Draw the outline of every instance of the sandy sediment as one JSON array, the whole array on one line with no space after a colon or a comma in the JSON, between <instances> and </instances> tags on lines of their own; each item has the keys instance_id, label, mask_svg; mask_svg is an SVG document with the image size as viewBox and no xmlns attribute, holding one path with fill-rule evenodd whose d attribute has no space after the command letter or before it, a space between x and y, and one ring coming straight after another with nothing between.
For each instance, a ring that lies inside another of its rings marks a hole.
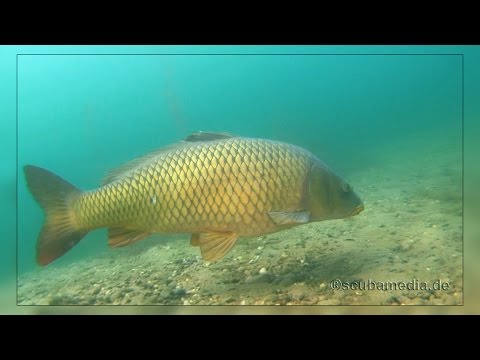
<instances>
[{"instance_id":1,"label":"sandy sediment","mask_svg":"<svg viewBox=\"0 0 480 360\"><path fill-rule=\"evenodd\" d=\"M430 151L432 162L427 158L410 166L391 158L381 170L374 167L368 168L349 179L365 202L365 211L353 218L308 224L267 236L240 240L227 256L215 263L203 262L198 249L189 245L189 235L155 236L126 248L109 250L63 266L52 264L47 267L20 276L18 280L18 305L375 305L461 305L463 300L461 171L456 156L443 157L441 162Z\"/></svg>"}]
</instances>

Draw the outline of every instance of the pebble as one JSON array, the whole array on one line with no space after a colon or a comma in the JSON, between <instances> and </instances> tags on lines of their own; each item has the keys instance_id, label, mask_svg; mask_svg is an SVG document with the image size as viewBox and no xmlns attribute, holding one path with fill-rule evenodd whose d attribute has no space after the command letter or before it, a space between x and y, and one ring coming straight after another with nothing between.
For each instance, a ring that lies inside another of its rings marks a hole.
<instances>
[{"instance_id":1,"label":"pebble","mask_svg":"<svg viewBox=\"0 0 480 360\"><path fill-rule=\"evenodd\" d=\"M185 289L181 287L176 287L172 292L172 294L176 297L181 297L186 295L187 293L186 289Z\"/></svg>"},{"instance_id":2,"label":"pebble","mask_svg":"<svg viewBox=\"0 0 480 360\"><path fill-rule=\"evenodd\" d=\"M251 264L255 262L259 259L259 255L257 255L249 261L249 264Z\"/></svg>"},{"instance_id":3,"label":"pebble","mask_svg":"<svg viewBox=\"0 0 480 360\"><path fill-rule=\"evenodd\" d=\"M419 298L415 298L409 302L408 305L425 305L429 304L423 299Z\"/></svg>"},{"instance_id":4,"label":"pebble","mask_svg":"<svg viewBox=\"0 0 480 360\"><path fill-rule=\"evenodd\" d=\"M173 292L169 289L164 289L160 294L161 297L167 299L171 297L172 293Z\"/></svg>"},{"instance_id":5,"label":"pebble","mask_svg":"<svg viewBox=\"0 0 480 360\"><path fill-rule=\"evenodd\" d=\"M64 299L66 298L62 295L54 295L49 301L49 305L61 305L68 304L68 301L64 301L69 299Z\"/></svg>"},{"instance_id":6,"label":"pebble","mask_svg":"<svg viewBox=\"0 0 480 360\"><path fill-rule=\"evenodd\" d=\"M111 298L113 300L119 300L124 297L123 296L123 295L121 291L114 291L113 293L112 291Z\"/></svg>"},{"instance_id":7,"label":"pebble","mask_svg":"<svg viewBox=\"0 0 480 360\"><path fill-rule=\"evenodd\" d=\"M151 283L147 283L149 282L145 283L144 282L143 287L146 289L153 289L154 287L155 286Z\"/></svg>"},{"instance_id":8,"label":"pebble","mask_svg":"<svg viewBox=\"0 0 480 360\"><path fill-rule=\"evenodd\" d=\"M262 267L259 272L261 274L266 274L267 273L267 269L264 267Z\"/></svg>"},{"instance_id":9,"label":"pebble","mask_svg":"<svg viewBox=\"0 0 480 360\"><path fill-rule=\"evenodd\" d=\"M270 295L265 298L265 302L269 302L273 303L278 301L279 299L278 295L274 294L272 294Z\"/></svg>"},{"instance_id":10,"label":"pebble","mask_svg":"<svg viewBox=\"0 0 480 360\"><path fill-rule=\"evenodd\" d=\"M83 300L79 302L78 301L78 305L84 306L85 305L93 305L94 302L92 302L88 300Z\"/></svg>"},{"instance_id":11,"label":"pebble","mask_svg":"<svg viewBox=\"0 0 480 360\"><path fill-rule=\"evenodd\" d=\"M92 292L93 295L95 295L99 294L100 290L101 292L101 287L99 286L95 286Z\"/></svg>"}]
</instances>

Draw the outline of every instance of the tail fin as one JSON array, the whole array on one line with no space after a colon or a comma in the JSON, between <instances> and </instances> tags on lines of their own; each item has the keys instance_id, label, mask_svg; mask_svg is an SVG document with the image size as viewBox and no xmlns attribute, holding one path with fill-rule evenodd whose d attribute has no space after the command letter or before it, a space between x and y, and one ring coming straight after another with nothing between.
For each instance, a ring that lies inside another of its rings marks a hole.
<instances>
[{"instance_id":1,"label":"tail fin","mask_svg":"<svg viewBox=\"0 0 480 360\"><path fill-rule=\"evenodd\" d=\"M63 255L80 241L89 232L82 229L78 229L75 220L71 205L73 200L81 194L81 191L63 179L52 173L42 168L30 165L25 165L24 170L28 187L33 196L43 209L45 214L45 221L37 241L37 262L41 265L46 265Z\"/></svg>"}]
</instances>

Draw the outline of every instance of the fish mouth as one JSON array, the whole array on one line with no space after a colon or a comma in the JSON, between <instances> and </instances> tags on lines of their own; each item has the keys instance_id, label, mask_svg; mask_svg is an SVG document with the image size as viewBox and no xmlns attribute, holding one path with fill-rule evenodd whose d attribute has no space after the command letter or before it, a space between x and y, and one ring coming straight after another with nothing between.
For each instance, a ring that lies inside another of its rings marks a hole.
<instances>
[{"instance_id":1,"label":"fish mouth","mask_svg":"<svg viewBox=\"0 0 480 360\"><path fill-rule=\"evenodd\" d=\"M360 205L356 207L352 213L351 217L352 216L354 216L358 214L362 211L364 210L364 205Z\"/></svg>"}]
</instances>

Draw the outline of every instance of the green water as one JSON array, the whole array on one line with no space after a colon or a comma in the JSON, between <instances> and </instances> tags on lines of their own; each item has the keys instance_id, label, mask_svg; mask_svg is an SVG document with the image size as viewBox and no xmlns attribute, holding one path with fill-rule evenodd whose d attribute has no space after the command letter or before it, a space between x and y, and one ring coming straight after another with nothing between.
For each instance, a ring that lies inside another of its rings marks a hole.
<instances>
[{"instance_id":1,"label":"green water","mask_svg":"<svg viewBox=\"0 0 480 360\"><path fill-rule=\"evenodd\" d=\"M145 152L179 140L193 131L203 130L226 131L239 135L283 140L306 147L347 176L357 168L365 166L371 153L381 150L385 143L394 142L412 132L432 131L434 142L440 130L461 140L461 86L462 77L461 56L323 55L210 55L21 55L18 61L19 165L35 164L56 172L81 188L94 188L107 170ZM20 180L19 199L19 264L21 270L32 268L35 239L43 219L38 207L33 201ZM106 245L86 240L67 257L84 256Z\"/></svg>"},{"instance_id":2,"label":"green water","mask_svg":"<svg viewBox=\"0 0 480 360\"><path fill-rule=\"evenodd\" d=\"M292 143L309 149L347 179L357 178L364 169L376 169L363 184L375 184L376 176L392 165L409 169L418 160L432 155L425 152L425 147L412 139L420 138L432 144L449 143L448 151L433 156L453 157L461 163L462 137L462 108L463 52L476 50L456 47L255 47L160 47L33 47L2 50L21 53L17 58L18 79L10 72L4 78L18 85L18 267L19 273L35 271L35 242L43 220L42 212L26 188L22 170L24 164L33 164L50 170L83 189L96 188L106 171L147 152L180 140L196 130L224 131L243 136L267 138ZM105 229L91 233L73 249L56 262L63 267L107 250ZM15 214L10 209L1 211L9 226L4 236L15 239ZM8 179L2 179L1 187L8 191L7 203L15 202L15 182L10 171ZM442 188L442 195L454 201L460 197L461 187ZM3 265L9 268L15 264L11 252L3 252ZM15 94L9 93L8 115L14 115ZM3 124L6 133L15 134L14 124ZM399 150L393 157L381 156L387 151L391 154L392 147ZM461 172L455 169L452 174L461 182ZM352 183L356 190L362 197L362 189ZM417 179L411 177L412 190Z\"/></svg>"}]
</instances>

